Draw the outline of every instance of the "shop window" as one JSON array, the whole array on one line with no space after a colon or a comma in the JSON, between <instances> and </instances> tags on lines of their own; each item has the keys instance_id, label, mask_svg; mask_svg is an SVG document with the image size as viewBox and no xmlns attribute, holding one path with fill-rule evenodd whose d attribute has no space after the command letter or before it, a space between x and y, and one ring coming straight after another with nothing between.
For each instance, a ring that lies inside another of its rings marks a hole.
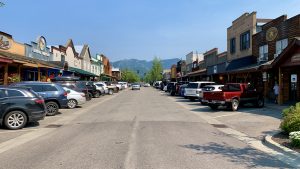
<instances>
[{"instance_id":1,"label":"shop window","mask_svg":"<svg viewBox=\"0 0 300 169\"><path fill-rule=\"evenodd\" d=\"M280 40L276 42L276 54L273 56L276 57L287 47L288 43L288 39L284 39Z\"/></svg>"},{"instance_id":2,"label":"shop window","mask_svg":"<svg viewBox=\"0 0 300 169\"><path fill-rule=\"evenodd\" d=\"M264 46L260 46L259 49L259 60L257 61L267 61L268 59L268 45L262 45Z\"/></svg>"},{"instance_id":3,"label":"shop window","mask_svg":"<svg viewBox=\"0 0 300 169\"><path fill-rule=\"evenodd\" d=\"M235 38L231 38L230 41L230 53L233 53L231 54L235 53L236 49L236 39Z\"/></svg>"},{"instance_id":4,"label":"shop window","mask_svg":"<svg viewBox=\"0 0 300 169\"><path fill-rule=\"evenodd\" d=\"M248 32L244 32L244 33L240 35L240 48L241 52L243 50L249 49L250 47L250 31L246 31Z\"/></svg>"},{"instance_id":5,"label":"shop window","mask_svg":"<svg viewBox=\"0 0 300 169\"><path fill-rule=\"evenodd\" d=\"M17 90L7 90L7 93L8 97L24 97L24 94Z\"/></svg>"}]
</instances>

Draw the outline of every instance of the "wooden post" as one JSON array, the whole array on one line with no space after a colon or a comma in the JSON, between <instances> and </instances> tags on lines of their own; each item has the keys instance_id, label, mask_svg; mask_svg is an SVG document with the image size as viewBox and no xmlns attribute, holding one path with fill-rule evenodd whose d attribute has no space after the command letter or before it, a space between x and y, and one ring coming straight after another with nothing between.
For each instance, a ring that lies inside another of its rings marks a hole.
<instances>
[{"instance_id":1,"label":"wooden post","mask_svg":"<svg viewBox=\"0 0 300 169\"><path fill-rule=\"evenodd\" d=\"M8 63L6 63L4 69L4 85L8 85Z\"/></svg>"},{"instance_id":2,"label":"wooden post","mask_svg":"<svg viewBox=\"0 0 300 169\"><path fill-rule=\"evenodd\" d=\"M283 104L283 85L282 78L283 78L281 74L282 74L281 69L279 66L279 73L278 77L279 81L279 88L278 103L279 105Z\"/></svg>"},{"instance_id":3,"label":"wooden post","mask_svg":"<svg viewBox=\"0 0 300 169\"><path fill-rule=\"evenodd\" d=\"M41 75L40 77L41 70L40 72L40 67L38 67L38 81L41 81Z\"/></svg>"},{"instance_id":4,"label":"wooden post","mask_svg":"<svg viewBox=\"0 0 300 169\"><path fill-rule=\"evenodd\" d=\"M18 73L17 71L18 74L18 78L19 76L20 81L22 81L21 76L21 65L19 64L17 68L18 68Z\"/></svg>"}]
</instances>

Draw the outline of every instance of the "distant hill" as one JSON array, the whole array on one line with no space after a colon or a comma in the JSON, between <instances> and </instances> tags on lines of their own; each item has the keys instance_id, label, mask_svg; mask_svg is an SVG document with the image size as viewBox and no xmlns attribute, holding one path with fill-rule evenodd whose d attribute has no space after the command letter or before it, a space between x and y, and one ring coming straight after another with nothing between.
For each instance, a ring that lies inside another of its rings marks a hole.
<instances>
[{"instance_id":1,"label":"distant hill","mask_svg":"<svg viewBox=\"0 0 300 169\"><path fill-rule=\"evenodd\" d=\"M150 70L152 65L152 61L141 60L135 59L125 59L123 60L112 62L113 67L116 67L121 69L129 69L135 71L142 77ZM167 59L161 60L163 68L164 69L170 69L173 64L177 64L177 62L181 59L175 58L173 59Z\"/></svg>"}]
</instances>

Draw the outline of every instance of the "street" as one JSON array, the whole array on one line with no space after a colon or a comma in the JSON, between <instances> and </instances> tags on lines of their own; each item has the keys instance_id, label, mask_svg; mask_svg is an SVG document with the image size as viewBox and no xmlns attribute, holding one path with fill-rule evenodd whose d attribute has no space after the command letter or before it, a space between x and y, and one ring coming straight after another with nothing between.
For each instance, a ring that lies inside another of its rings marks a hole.
<instances>
[{"instance_id":1,"label":"street","mask_svg":"<svg viewBox=\"0 0 300 169\"><path fill-rule=\"evenodd\" d=\"M114 95L92 100L81 108L70 110L62 110L60 115L48 117L39 124L34 124L18 131L8 131L0 128L0 169L42 169L67 168L74 169L78 168L129 169L193 169L212 168L216 169L259 168L291 168L290 166L263 151L255 148L260 146L246 144L247 140L225 132L237 130L252 139L261 140L266 131L272 130L273 125L279 125L280 112L276 115L272 114L275 110L264 108L259 110L247 107L235 112L220 110L214 113L207 106L201 106L199 102L192 102L176 97L169 96L165 93L152 88L143 88L139 91L126 90Z\"/></svg>"}]
</instances>

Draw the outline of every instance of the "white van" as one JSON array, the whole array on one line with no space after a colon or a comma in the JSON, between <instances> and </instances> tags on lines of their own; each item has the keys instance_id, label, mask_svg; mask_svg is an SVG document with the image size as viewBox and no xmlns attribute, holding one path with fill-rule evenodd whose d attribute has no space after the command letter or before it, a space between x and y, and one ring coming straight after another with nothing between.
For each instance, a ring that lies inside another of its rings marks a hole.
<instances>
[{"instance_id":1,"label":"white van","mask_svg":"<svg viewBox=\"0 0 300 169\"><path fill-rule=\"evenodd\" d=\"M211 85L215 84L214 82L204 81L201 81L197 82L192 82L188 83L187 87L185 89L184 97L190 99L191 101L195 101L193 100L198 99L202 100L203 97L203 93L202 89L207 85Z\"/></svg>"}]
</instances>

